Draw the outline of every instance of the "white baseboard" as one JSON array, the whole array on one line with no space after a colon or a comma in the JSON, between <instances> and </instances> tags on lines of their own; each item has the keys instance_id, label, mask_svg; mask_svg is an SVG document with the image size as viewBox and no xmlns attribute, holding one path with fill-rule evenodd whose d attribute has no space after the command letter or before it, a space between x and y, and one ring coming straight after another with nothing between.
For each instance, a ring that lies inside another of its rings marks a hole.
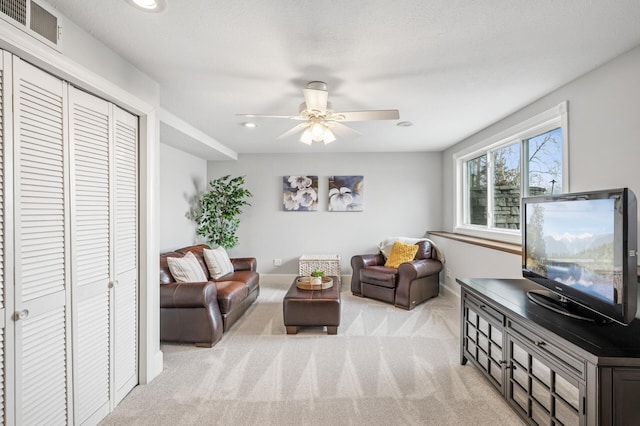
<instances>
[{"instance_id":1,"label":"white baseboard","mask_svg":"<svg viewBox=\"0 0 640 426\"><path fill-rule=\"evenodd\" d=\"M446 292L454 295L458 298L460 298L460 287L457 285L451 285L444 283L440 282L440 288Z\"/></svg>"},{"instance_id":2,"label":"white baseboard","mask_svg":"<svg viewBox=\"0 0 640 426\"><path fill-rule=\"evenodd\" d=\"M265 286L287 288L290 286L293 281L298 275L296 274L268 274L260 273L260 284ZM350 288L351 275L341 275L340 278L342 286L342 292L346 289Z\"/></svg>"},{"instance_id":3,"label":"white baseboard","mask_svg":"<svg viewBox=\"0 0 640 426\"><path fill-rule=\"evenodd\" d=\"M154 378L158 376L163 370L163 352L159 349L154 356L153 358L154 362L153 370L154 376L153 375Z\"/></svg>"},{"instance_id":4,"label":"white baseboard","mask_svg":"<svg viewBox=\"0 0 640 426\"><path fill-rule=\"evenodd\" d=\"M287 289L298 275L296 274L268 274L260 273L260 284L265 286L276 287ZM460 287L457 285L450 285L440 282L440 290L454 295L458 298L460 298ZM351 274L347 275L341 275L342 291L350 290Z\"/></svg>"}]
</instances>

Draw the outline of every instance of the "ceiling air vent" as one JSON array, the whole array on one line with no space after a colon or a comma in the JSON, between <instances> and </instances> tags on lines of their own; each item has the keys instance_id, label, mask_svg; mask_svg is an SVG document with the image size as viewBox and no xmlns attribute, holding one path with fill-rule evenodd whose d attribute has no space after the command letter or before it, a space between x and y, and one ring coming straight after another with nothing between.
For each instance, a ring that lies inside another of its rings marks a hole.
<instances>
[{"instance_id":1,"label":"ceiling air vent","mask_svg":"<svg viewBox=\"0 0 640 426\"><path fill-rule=\"evenodd\" d=\"M32 0L0 0L0 17L38 39L55 48L59 48L59 36L58 17L44 6Z\"/></svg>"},{"instance_id":2,"label":"ceiling air vent","mask_svg":"<svg viewBox=\"0 0 640 426\"><path fill-rule=\"evenodd\" d=\"M26 25L27 8L27 4L26 0L0 0L0 12L12 19L23 25Z\"/></svg>"},{"instance_id":3,"label":"ceiling air vent","mask_svg":"<svg viewBox=\"0 0 640 426\"><path fill-rule=\"evenodd\" d=\"M58 41L58 30L57 17L33 1L31 1L30 20L30 29L56 45Z\"/></svg>"}]
</instances>

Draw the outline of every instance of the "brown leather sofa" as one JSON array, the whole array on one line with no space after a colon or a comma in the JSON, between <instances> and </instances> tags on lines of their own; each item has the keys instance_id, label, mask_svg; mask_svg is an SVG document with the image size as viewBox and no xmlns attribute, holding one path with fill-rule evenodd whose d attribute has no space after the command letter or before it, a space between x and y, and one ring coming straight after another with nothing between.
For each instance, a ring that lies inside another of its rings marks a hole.
<instances>
[{"instance_id":1,"label":"brown leather sofa","mask_svg":"<svg viewBox=\"0 0 640 426\"><path fill-rule=\"evenodd\" d=\"M419 304L439 294L439 273L442 269L442 263L437 258L436 252L429 241L421 241L417 243L419 247L413 261L400 264L397 269L384 266L386 259L382 253L375 254L357 255L352 257L351 264L353 271L351 283L352 294L391 303L398 307L410 310Z\"/></svg>"},{"instance_id":2,"label":"brown leather sofa","mask_svg":"<svg viewBox=\"0 0 640 426\"><path fill-rule=\"evenodd\" d=\"M238 320L257 298L259 294L259 275L257 271L257 262L255 258L230 258L235 271L217 279L212 279L203 256L203 249L210 247L206 245L195 245L160 254L160 337L162 341L181 342L190 342L202 347L212 347L233 324ZM195 255L207 278L208 282L186 283L177 283L171 274L167 261L167 257L183 257L189 251Z\"/></svg>"}]
</instances>

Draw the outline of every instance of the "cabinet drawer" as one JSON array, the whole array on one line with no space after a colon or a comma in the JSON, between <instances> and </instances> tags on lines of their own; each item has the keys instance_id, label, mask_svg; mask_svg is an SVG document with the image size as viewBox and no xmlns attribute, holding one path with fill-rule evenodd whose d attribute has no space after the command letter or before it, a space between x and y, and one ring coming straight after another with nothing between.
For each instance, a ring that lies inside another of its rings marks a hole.
<instances>
[{"instance_id":1,"label":"cabinet drawer","mask_svg":"<svg viewBox=\"0 0 640 426\"><path fill-rule=\"evenodd\" d=\"M505 316L494 308L478 299L469 293L465 293L465 301L473 310L477 312L489 321L501 327L504 327Z\"/></svg>"},{"instance_id":2,"label":"cabinet drawer","mask_svg":"<svg viewBox=\"0 0 640 426\"><path fill-rule=\"evenodd\" d=\"M536 351L564 370L580 379L585 379L585 363L562 347L560 343L547 337L542 335L519 323L508 319L507 322L507 328L509 332L524 342L528 343Z\"/></svg>"}]
</instances>

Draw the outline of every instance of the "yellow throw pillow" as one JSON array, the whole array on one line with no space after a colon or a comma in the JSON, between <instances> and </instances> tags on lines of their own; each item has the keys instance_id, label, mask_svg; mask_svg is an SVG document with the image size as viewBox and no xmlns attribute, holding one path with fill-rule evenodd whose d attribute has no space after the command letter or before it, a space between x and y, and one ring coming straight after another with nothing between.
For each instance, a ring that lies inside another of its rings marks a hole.
<instances>
[{"instance_id":1,"label":"yellow throw pillow","mask_svg":"<svg viewBox=\"0 0 640 426\"><path fill-rule=\"evenodd\" d=\"M407 244L399 241L395 241L392 248L389 256L384 266L391 268L397 268L402 263L409 262L413 260L418 250L418 245L412 244Z\"/></svg>"}]
</instances>

